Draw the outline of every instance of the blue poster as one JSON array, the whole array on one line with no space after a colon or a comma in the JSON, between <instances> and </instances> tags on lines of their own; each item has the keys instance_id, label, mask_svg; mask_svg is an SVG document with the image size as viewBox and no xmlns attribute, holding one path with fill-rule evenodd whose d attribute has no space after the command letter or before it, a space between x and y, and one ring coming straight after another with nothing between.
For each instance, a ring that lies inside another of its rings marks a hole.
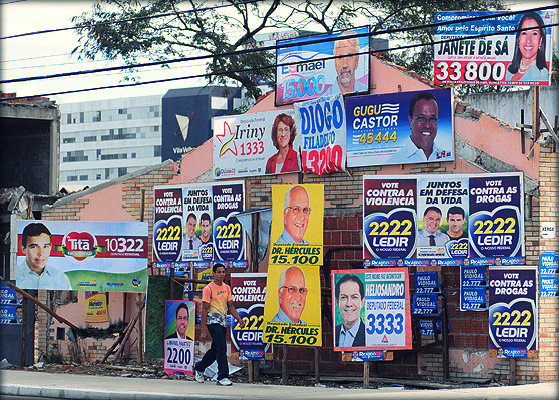
<instances>
[{"instance_id":1,"label":"blue poster","mask_svg":"<svg viewBox=\"0 0 559 400\"><path fill-rule=\"evenodd\" d=\"M485 269L485 266L473 265L464 266L460 266L460 311L474 310L481 311L486 310L488 306L487 297L487 281Z\"/></svg>"},{"instance_id":2,"label":"blue poster","mask_svg":"<svg viewBox=\"0 0 559 400\"><path fill-rule=\"evenodd\" d=\"M276 91L275 102L276 106L338 94L359 93L369 92L369 26L324 34L277 41L276 63L278 66L276 70Z\"/></svg>"},{"instance_id":3,"label":"blue poster","mask_svg":"<svg viewBox=\"0 0 559 400\"><path fill-rule=\"evenodd\" d=\"M525 356L516 349L530 350L538 350L538 319L536 269L527 267L519 268L501 268L489 269L489 298L490 302L489 313L489 350L497 350L498 357L511 357L516 355Z\"/></svg>"},{"instance_id":4,"label":"blue poster","mask_svg":"<svg viewBox=\"0 0 559 400\"><path fill-rule=\"evenodd\" d=\"M454 142L452 93L450 89L434 89L432 90L404 92L354 97L350 97L345 100L347 127L346 131L347 159L347 167L378 165L420 163L454 160Z\"/></svg>"},{"instance_id":5,"label":"blue poster","mask_svg":"<svg viewBox=\"0 0 559 400\"><path fill-rule=\"evenodd\" d=\"M540 255L539 262L539 297L555 297L559 296L559 252L545 252Z\"/></svg>"},{"instance_id":6,"label":"blue poster","mask_svg":"<svg viewBox=\"0 0 559 400\"><path fill-rule=\"evenodd\" d=\"M414 274L415 282L415 293L435 293L440 292L438 271L427 271L423 272L417 272Z\"/></svg>"},{"instance_id":7,"label":"blue poster","mask_svg":"<svg viewBox=\"0 0 559 400\"><path fill-rule=\"evenodd\" d=\"M443 294L433 293L414 293L412 300L412 314L417 315L438 315L439 311L437 301L437 296Z\"/></svg>"},{"instance_id":8,"label":"blue poster","mask_svg":"<svg viewBox=\"0 0 559 400\"><path fill-rule=\"evenodd\" d=\"M433 320L422 319L418 319L418 323L420 330L420 334L423 336L433 336L435 333L433 329ZM434 321L436 322L435 323L436 332L437 334L442 331L440 318Z\"/></svg>"}]
</instances>

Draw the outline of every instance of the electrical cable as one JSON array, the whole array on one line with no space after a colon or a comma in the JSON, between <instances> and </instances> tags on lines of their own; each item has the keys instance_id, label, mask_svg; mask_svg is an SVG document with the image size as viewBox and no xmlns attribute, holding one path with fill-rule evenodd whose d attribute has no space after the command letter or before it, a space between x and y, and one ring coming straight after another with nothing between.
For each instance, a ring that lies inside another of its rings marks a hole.
<instances>
[{"instance_id":1,"label":"electrical cable","mask_svg":"<svg viewBox=\"0 0 559 400\"><path fill-rule=\"evenodd\" d=\"M34 35L64 31L89 27L101 26L105 25L122 23L163 17L168 16L175 16L180 14L184 14L192 12L198 12L205 11L238 5L249 4L259 2L264 0L248 0L244 1L241 1L235 4L228 4L210 7L205 7L198 9L193 9L168 13L156 14L148 16L132 18L114 21L107 21L91 24L86 24L68 27L43 30L18 34L2 37L0 37L0 40L6 39L10 39ZM26 0L18 0L22 2Z\"/></svg>"},{"instance_id":2,"label":"electrical cable","mask_svg":"<svg viewBox=\"0 0 559 400\"><path fill-rule=\"evenodd\" d=\"M0 99L0 101L8 101L18 99L22 99L30 97L44 97L58 95L68 94L98 90L120 88L145 85L150 84L170 82L179 80L211 77L225 75L229 73L241 73L252 72L279 67L285 65L291 65L304 63L308 61L301 61L283 64L276 64L246 69L230 70L222 72L216 72L180 77L168 78L142 82L137 82L126 84L120 84L90 88L40 94L29 96L24 96L4 99ZM448 40L434 41L426 43L402 46L380 50L383 52L399 50L438 44L456 41L457 39L446 39ZM350 55L362 55L378 52L375 50L371 50L367 52L352 53L347 55L325 57L320 60L326 60L346 57ZM503 33L501 32L496 33L468 36L462 38L458 40L470 39L498 35ZM559 26L559 23L545 25L545 27ZM532 28L526 28L508 32L513 32L531 29Z\"/></svg>"},{"instance_id":3,"label":"electrical cable","mask_svg":"<svg viewBox=\"0 0 559 400\"><path fill-rule=\"evenodd\" d=\"M275 50L279 48L297 47L303 44L299 41L294 43L278 45L268 46L252 49L237 50L229 52L225 52L218 55L212 54L190 57L173 59L164 61L158 61L143 63L131 64L123 66L110 67L79 71L46 75L31 77L17 78L5 80L0 80L0 84L32 81L37 80L49 79L77 75L83 75L110 71L121 70L151 66L199 60L203 60L220 57L228 57L253 53L261 51ZM374 36L382 34L402 32L417 29L422 29L458 23L461 23L503 16L520 14L529 11L539 11L548 9L559 8L559 6L554 5L518 11L492 14L493 15L459 19L451 22L433 23L410 27L391 29L369 33L343 36L347 39L363 37L364 36ZM339 40L337 37L333 37L304 41L305 45L322 43ZM475 37L492 36L490 35L480 35Z\"/></svg>"},{"instance_id":4,"label":"electrical cable","mask_svg":"<svg viewBox=\"0 0 559 400\"><path fill-rule=\"evenodd\" d=\"M161 83L179 80L199 78L205 78L215 76L225 75L229 73L242 73L258 71L273 68L277 68L286 65L293 65L305 63L307 61L294 62L282 64L276 64L246 69L230 70L222 72L217 72L187 76L170 78L141 82L94 87L94 88L79 89L28 96L24 96L7 99L0 99L0 101L6 101L23 98L38 96L50 96L97 90L138 86L148 84ZM459 39L451 39L401 46L380 50L381 52L395 51L404 49L420 47L462 40L499 35L503 32L492 33L460 37ZM274 48L282 48L288 46L276 46L269 48L260 48L255 51L263 51L270 50ZM367 52L352 53L351 55L362 55L376 52L374 49ZM336 56L325 57L320 60L326 60L344 57L349 55ZM320 43L333 40L337 40L337 38L329 39L325 40L313 41L313 43ZM354 35L348 35L344 37L347 38L363 36L363 34L358 34ZM559 23L544 25L544 27L549 27L558 26ZM518 29L508 32L516 32L531 29L525 28L523 29ZM79 75L72 73L60 74L63 76L68 76ZM192 60L201 58L202 57L207 58L208 56L191 57ZM111 67L106 70L123 69L119 67ZM255 49L251 49L247 51L243 50L237 53L251 52ZM558 8L559 6L549 6L544 9L554 8ZM531 10L523 10L515 13L523 13ZM153 65L162 64L158 62L156 63L147 63ZM466 20L462 19L454 22L463 22ZM226 56L225 52L219 56ZM2 83L12 81L0 81ZM446 25L446 23L440 24L436 25ZM494 18L495 14L489 17ZM311 42L305 42L306 45ZM481 19L477 16L476 19ZM28 80L34 80L34 78Z\"/></svg>"}]
</instances>

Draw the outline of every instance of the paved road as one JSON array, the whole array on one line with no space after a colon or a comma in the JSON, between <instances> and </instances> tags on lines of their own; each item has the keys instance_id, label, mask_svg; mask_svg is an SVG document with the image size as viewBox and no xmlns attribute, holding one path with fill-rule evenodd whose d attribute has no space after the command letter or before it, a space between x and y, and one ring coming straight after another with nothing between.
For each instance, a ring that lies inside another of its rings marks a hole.
<instances>
[{"instance_id":1,"label":"paved road","mask_svg":"<svg viewBox=\"0 0 559 400\"><path fill-rule=\"evenodd\" d=\"M304 387L239 383L229 387L221 387L211 382L200 384L190 380L172 380L150 379L56 373L32 372L16 370L1 370L0 375L0 395L44 396L65 399L155 400L168 400L189 399L193 400L230 399L295 400L362 399L439 399L443 400L476 399L498 400L543 399L555 400L559 398L559 383L544 383L520 386L465 389L423 390L403 390L399 388L371 389L351 389Z\"/></svg>"}]
</instances>

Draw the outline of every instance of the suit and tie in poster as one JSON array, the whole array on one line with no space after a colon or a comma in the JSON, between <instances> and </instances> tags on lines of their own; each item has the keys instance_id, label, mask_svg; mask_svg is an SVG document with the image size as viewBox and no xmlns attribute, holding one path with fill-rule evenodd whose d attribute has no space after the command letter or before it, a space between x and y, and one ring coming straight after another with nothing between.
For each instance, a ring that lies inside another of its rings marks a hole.
<instances>
[{"instance_id":1,"label":"suit and tie in poster","mask_svg":"<svg viewBox=\"0 0 559 400\"><path fill-rule=\"evenodd\" d=\"M165 309L165 317L164 360L164 372L172 374L193 376L194 346L195 322L195 302L191 301L166 300Z\"/></svg>"},{"instance_id":2,"label":"suit and tie in poster","mask_svg":"<svg viewBox=\"0 0 559 400\"><path fill-rule=\"evenodd\" d=\"M334 351L389 350L410 349L412 346L408 268L384 268L367 271L359 270L332 271L332 301L334 324Z\"/></svg>"}]
</instances>

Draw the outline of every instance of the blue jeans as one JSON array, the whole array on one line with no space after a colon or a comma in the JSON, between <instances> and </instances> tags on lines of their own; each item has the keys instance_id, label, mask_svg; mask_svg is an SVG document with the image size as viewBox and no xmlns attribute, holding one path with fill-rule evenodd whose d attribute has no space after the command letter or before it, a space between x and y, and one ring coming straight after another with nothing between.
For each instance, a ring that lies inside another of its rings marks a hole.
<instances>
[{"instance_id":1,"label":"blue jeans","mask_svg":"<svg viewBox=\"0 0 559 400\"><path fill-rule=\"evenodd\" d=\"M226 328L219 324L208 324L207 328L212 339L212 346L206 353L200 362L195 364L194 369L203 373L207 367L213 363L217 358L218 370L218 380L229 377L229 372L227 359L226 336Z\"/></svg>"}]
</instances>

